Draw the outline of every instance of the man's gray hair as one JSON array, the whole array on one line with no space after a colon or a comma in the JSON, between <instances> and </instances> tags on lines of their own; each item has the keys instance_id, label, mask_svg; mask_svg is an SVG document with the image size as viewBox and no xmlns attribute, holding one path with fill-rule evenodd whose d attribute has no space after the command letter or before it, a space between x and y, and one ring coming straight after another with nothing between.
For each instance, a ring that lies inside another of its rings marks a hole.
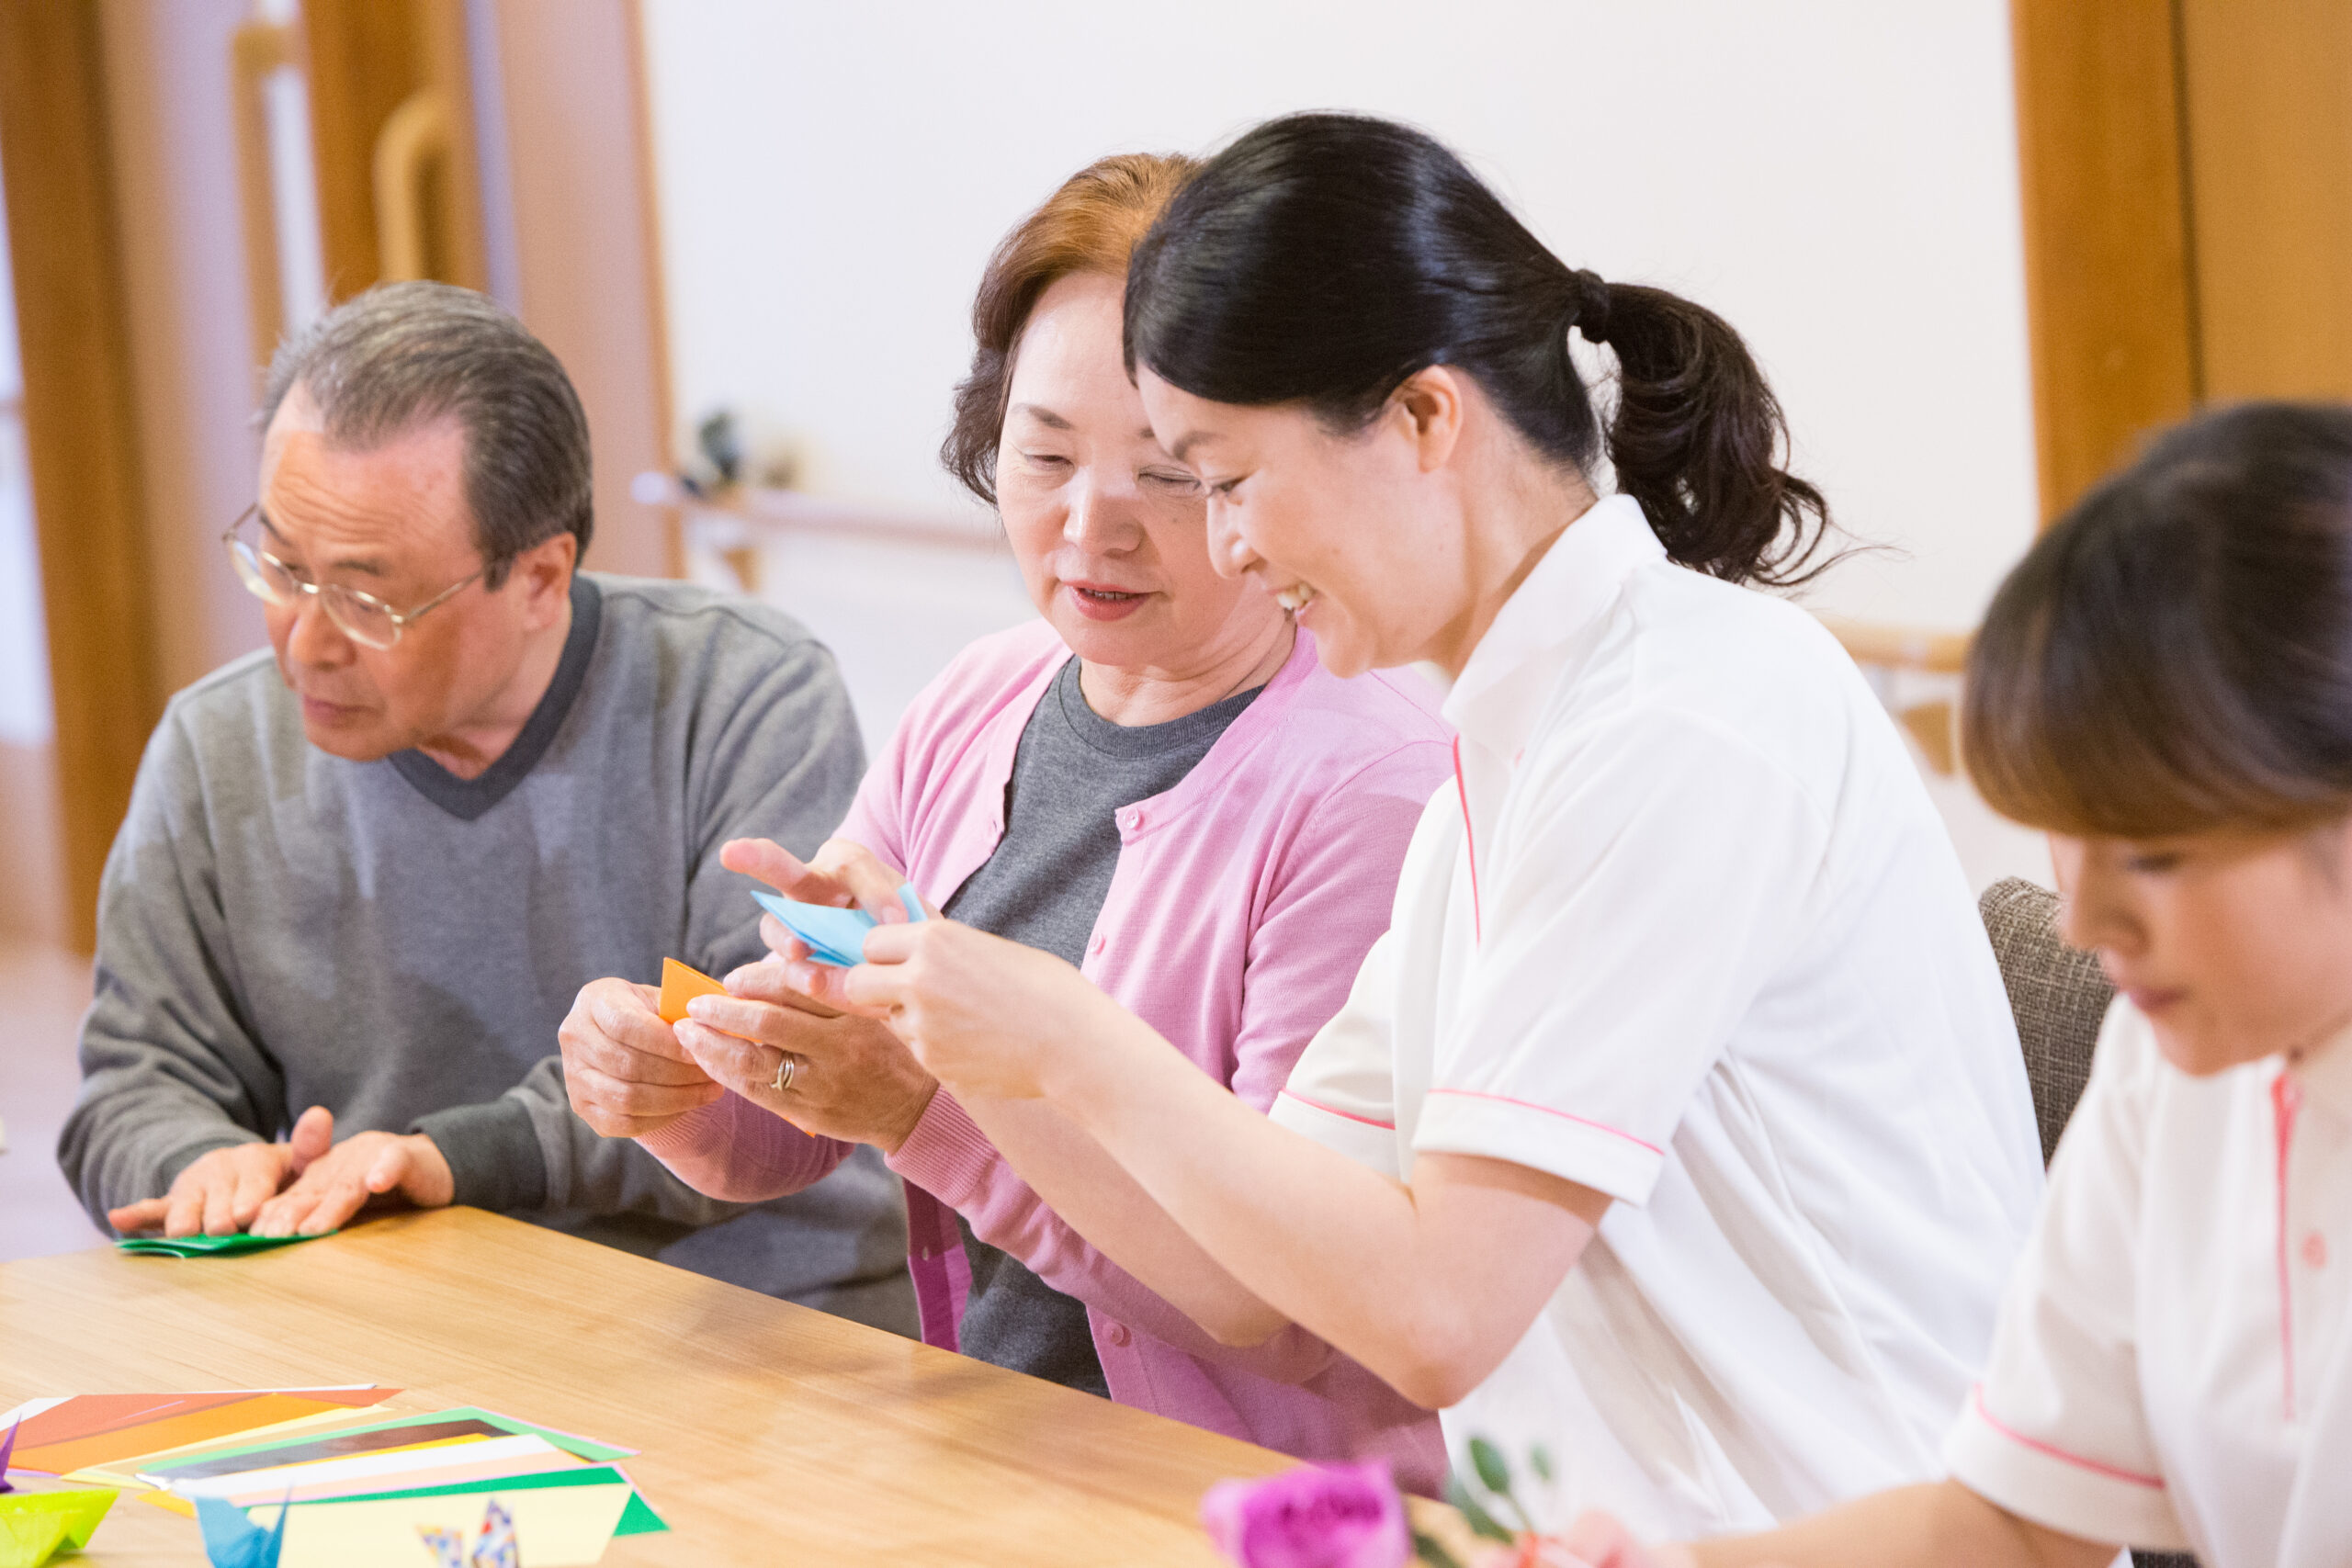
<instances>
[{"instance_id":1,"label":"man's gray hair","mask_svg":"<svg viewBox=\"0 0 2352 1568\"><path fill-rule=\"evenodd\" d=\"M433 281L380 284L343 303L281 344L271 364L259 416L265 428L297 383L318 409L330 442L347 449L367 450L439 418L455 416L464 436L464 490L493 590L520 552L569 530L584 556L594 526L588 424L574 389L558 359L505 309L475 291Z\"/></svg>"}]
</instances>

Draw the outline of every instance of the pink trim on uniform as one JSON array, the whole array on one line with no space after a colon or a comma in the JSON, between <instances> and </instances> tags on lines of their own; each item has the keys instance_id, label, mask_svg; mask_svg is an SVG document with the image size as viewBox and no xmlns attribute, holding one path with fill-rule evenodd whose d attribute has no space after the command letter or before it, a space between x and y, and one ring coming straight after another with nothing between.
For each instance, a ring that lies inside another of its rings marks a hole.
<instances>
[{"instance_id":1,"label":"pink trim on uniform","mask_svg":"<svg viewBox=\"0 0 2352 1568\"><path fill-rule=\"evenodd\" d=\"M2301 1089L2289 1069L2282 1067L2273 1083L2271 1093L2277 1145L2277 1261L2283 1378L2283 1416L2290 1424L2295 1420L2296 1391L2292 1326L2292 1281L2289 1238L2289 1166L2291 1139L2301 1099Z\"/></svg>"},{"instance_id":2,"label":"pink trim on uniform","mask_svg":"<svg viewBox=\"0 0 2352 1568\"><path fill-rule=\"evenodd\" d=\"M1468 864L1474 919L1474 942L1482 942L1482 920L1473 828L1465 782L1461 764L1460 737L1456 734L1452 742L1453 771L1463 814L1465 855Z\"/></svg>"},{"instance_id":3,"label":"pink trim on uniform","mask_svg":"<svg viewBox=\"0 0 2352 1568\"><path fill-rule=\"evenodd\" d=\"M1972 1391L1976 1415L1994 1431L2023 1447L2100 1475L2152 1489L2165 1490L2165 1482L2159 1476L2149 1476L2075 1454L2055 1446L2015 1431L1992 1416L1984 1402L1981 1382Z\"/></svg>"},{"instance_id":4,"label":"pink trim on uniform","mask_svg":"<svg viewBox=\"0 0 2352 1568\"><path fill-rule=\"evenodd\" d=\"M1663 1156L1664 1151L1657 1146L1627 1132L1600 1122L1537 1103L1498 1094L1450 1088L1433 1088L1429 1092L1431 1096L1447 1095L1492 1100L1542 1112L1608 1134L1635 1145L1651 1154Z\"/></svg>"},{"instance_id":5,"label":"pink trim on uniform","mask_svg":"<svg viewBox=\"0 0 2352 1568\"><path fill-rule=\"evenodd\" d=\"M1391 1121L1385 1121L1340 1110L1319 1102L1284 1088L1278 1091L1278 1096L1290 1099L1327 1114L1387 1131L1395 1132L1395 1123Z\"/></svg>"}]
</instances>

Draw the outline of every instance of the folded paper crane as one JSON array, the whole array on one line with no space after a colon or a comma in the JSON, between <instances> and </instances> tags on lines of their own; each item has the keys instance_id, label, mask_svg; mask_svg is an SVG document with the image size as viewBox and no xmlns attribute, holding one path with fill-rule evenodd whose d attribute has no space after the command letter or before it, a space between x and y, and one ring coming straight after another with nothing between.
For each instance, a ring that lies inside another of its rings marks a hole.
<instances>
[{"instance_id":1,"label":"folded paper crane","mask_svg":"<svg viewBox=\"0 0 2352 1568\"><path fill-rule=\"evenodd\" d=\"M482 1526L469 1553L467 1550L462 1534L459 1530L419 1527L419 1533L434 1556L435 1568L519 1568L518 1548L511 1515L494 1497L487 1502Z\"/></svg>"},{"instance_id":2,"label":"folded paper crane","mask_svg":"<svg viewBox=\"0 0 2352 1568\"><path fill-rule=\"evenodd\" d=\"M814 962L839 967L853 967L862 963L864 940L878 922L863 909L837 908L797 902L774 894L755 892L752 896L762 908L780 919L808 950ZM921 921L926 918L921 900L910 884L902 884L897 894L910 920Z\"/></svg>"},{"instance_id":3,"label":"folded paper crane","mask_svg":"<svg viewBox=\"0 0 2352 1568\"><path fill-rule=\"evenodd\" d=\"M267 1531L251 1522L246 1510L219 1497L200 1497L195 1501L208 1557L214 1568L277 1568L291 1500L291 1488L280 1505L275 1524Z\"/></svg>"},{"instance_id":4,"label":"folded paper crane","mask_svg":"<svg viewBox=\"0 0 2352 1568\"><path fill-rule=\"evenodd\" d=\"M58 1553L78 1551L85 1546L118 1494L109 1488L52 1492L12 1492L0 1498L0 1568L38 1568Z\"/></svg>"},{"instance_id":5,"label":"folded paper crane","mask_svg":"<svg viewBox=\"0 0 2352 1568\"><path fill-rule=\"evenodd\" d=\"M85 1546L118 1494L108 1489L84 1489L27 1493L18 1490L6 1478L21 1418L0 1436L0 1568L38 1568L60 1552L76 1551Z\"/></svg>"}]
</instances>

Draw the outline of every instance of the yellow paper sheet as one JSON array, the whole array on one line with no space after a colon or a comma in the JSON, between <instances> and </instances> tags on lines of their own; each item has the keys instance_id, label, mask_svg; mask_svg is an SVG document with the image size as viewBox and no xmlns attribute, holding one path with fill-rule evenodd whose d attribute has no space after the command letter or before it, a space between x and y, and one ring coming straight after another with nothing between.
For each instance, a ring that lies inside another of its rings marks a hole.
<instances>
[{"instance_id":1,"label":"yellow paper sheet","mask_svg":"<svg viewBox=\"0 0 2352 1568\"><path fill-rule=\"evenodd\" d=\"M726 993L721 983L674 959L664 958L658 1011L664 1021L674 1024L687 1017L686 1004L696 996Z\"/></svg>"},{"instance_id":2,"label":"yellow paper sheet","mask_svg":"<svg viewBox=\"0 0 2352 1568\"><path fill-rule=\"evenodd\" d=\"M164 1462L317 1431L322 1434L342 1426L361 1426L384 1420L383 1413L378 1410L340 1408L300 1416L232 1435L94 1464L60 1478L74 1483L109 1486L130 1491L146 1490L146 1483L136 1479L138 1472Z\"/></svg>"},{"instance_id":3,"label":"yellow paper sheet","mask_svg":"<svg viewBox=\"0 0 2352 1568\"><path fill-rule=\"evenodd\" d=\"M628 1483L458 1494L448 1496L297 1505L289 1511L279 1568L415 1568L426 1556L420 1547L420 1529L451 1529L470 1541L481 1527L487 1499L495 1495L514 1519L519 1560L534 1568L571 1568L600 1561L632 1493ZM267 1504L247 1509L247 1517L264 1529L275 1526L280 1505Z\"/></svg>"}]
</instances>

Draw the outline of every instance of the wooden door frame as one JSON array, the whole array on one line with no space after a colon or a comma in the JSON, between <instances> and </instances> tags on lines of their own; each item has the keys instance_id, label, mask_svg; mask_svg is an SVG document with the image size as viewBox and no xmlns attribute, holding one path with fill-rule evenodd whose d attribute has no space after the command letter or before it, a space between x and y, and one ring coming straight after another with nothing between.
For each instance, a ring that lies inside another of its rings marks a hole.
<instances>
[{"instance_id":1,"label":"wooden door frame","mask_svg":"<svg viewBox=\"0 0 2352 1568\"><path fill-rule=\"evenodd\" d=\"M0 6L0 178L4 181L24 389L24 424L41 566L65 884L64 933L78 947L95 945L97 882L125 812L147 739L162 711L123 277L104 77L98 0L46 0Z\"/></svg>"},{"instance_id":2,"label":"wooden door frame","mask_svg":"<svg viewBox=\"0 0 2352 1568\"><path fill-rule=\"evenodd\" d=\"M2011 8L2037 456L2042 518L2045 526L2155 430L2188 415L2201 399L2178 0L2012 0Z\"/></svg>"}]
</instances>

